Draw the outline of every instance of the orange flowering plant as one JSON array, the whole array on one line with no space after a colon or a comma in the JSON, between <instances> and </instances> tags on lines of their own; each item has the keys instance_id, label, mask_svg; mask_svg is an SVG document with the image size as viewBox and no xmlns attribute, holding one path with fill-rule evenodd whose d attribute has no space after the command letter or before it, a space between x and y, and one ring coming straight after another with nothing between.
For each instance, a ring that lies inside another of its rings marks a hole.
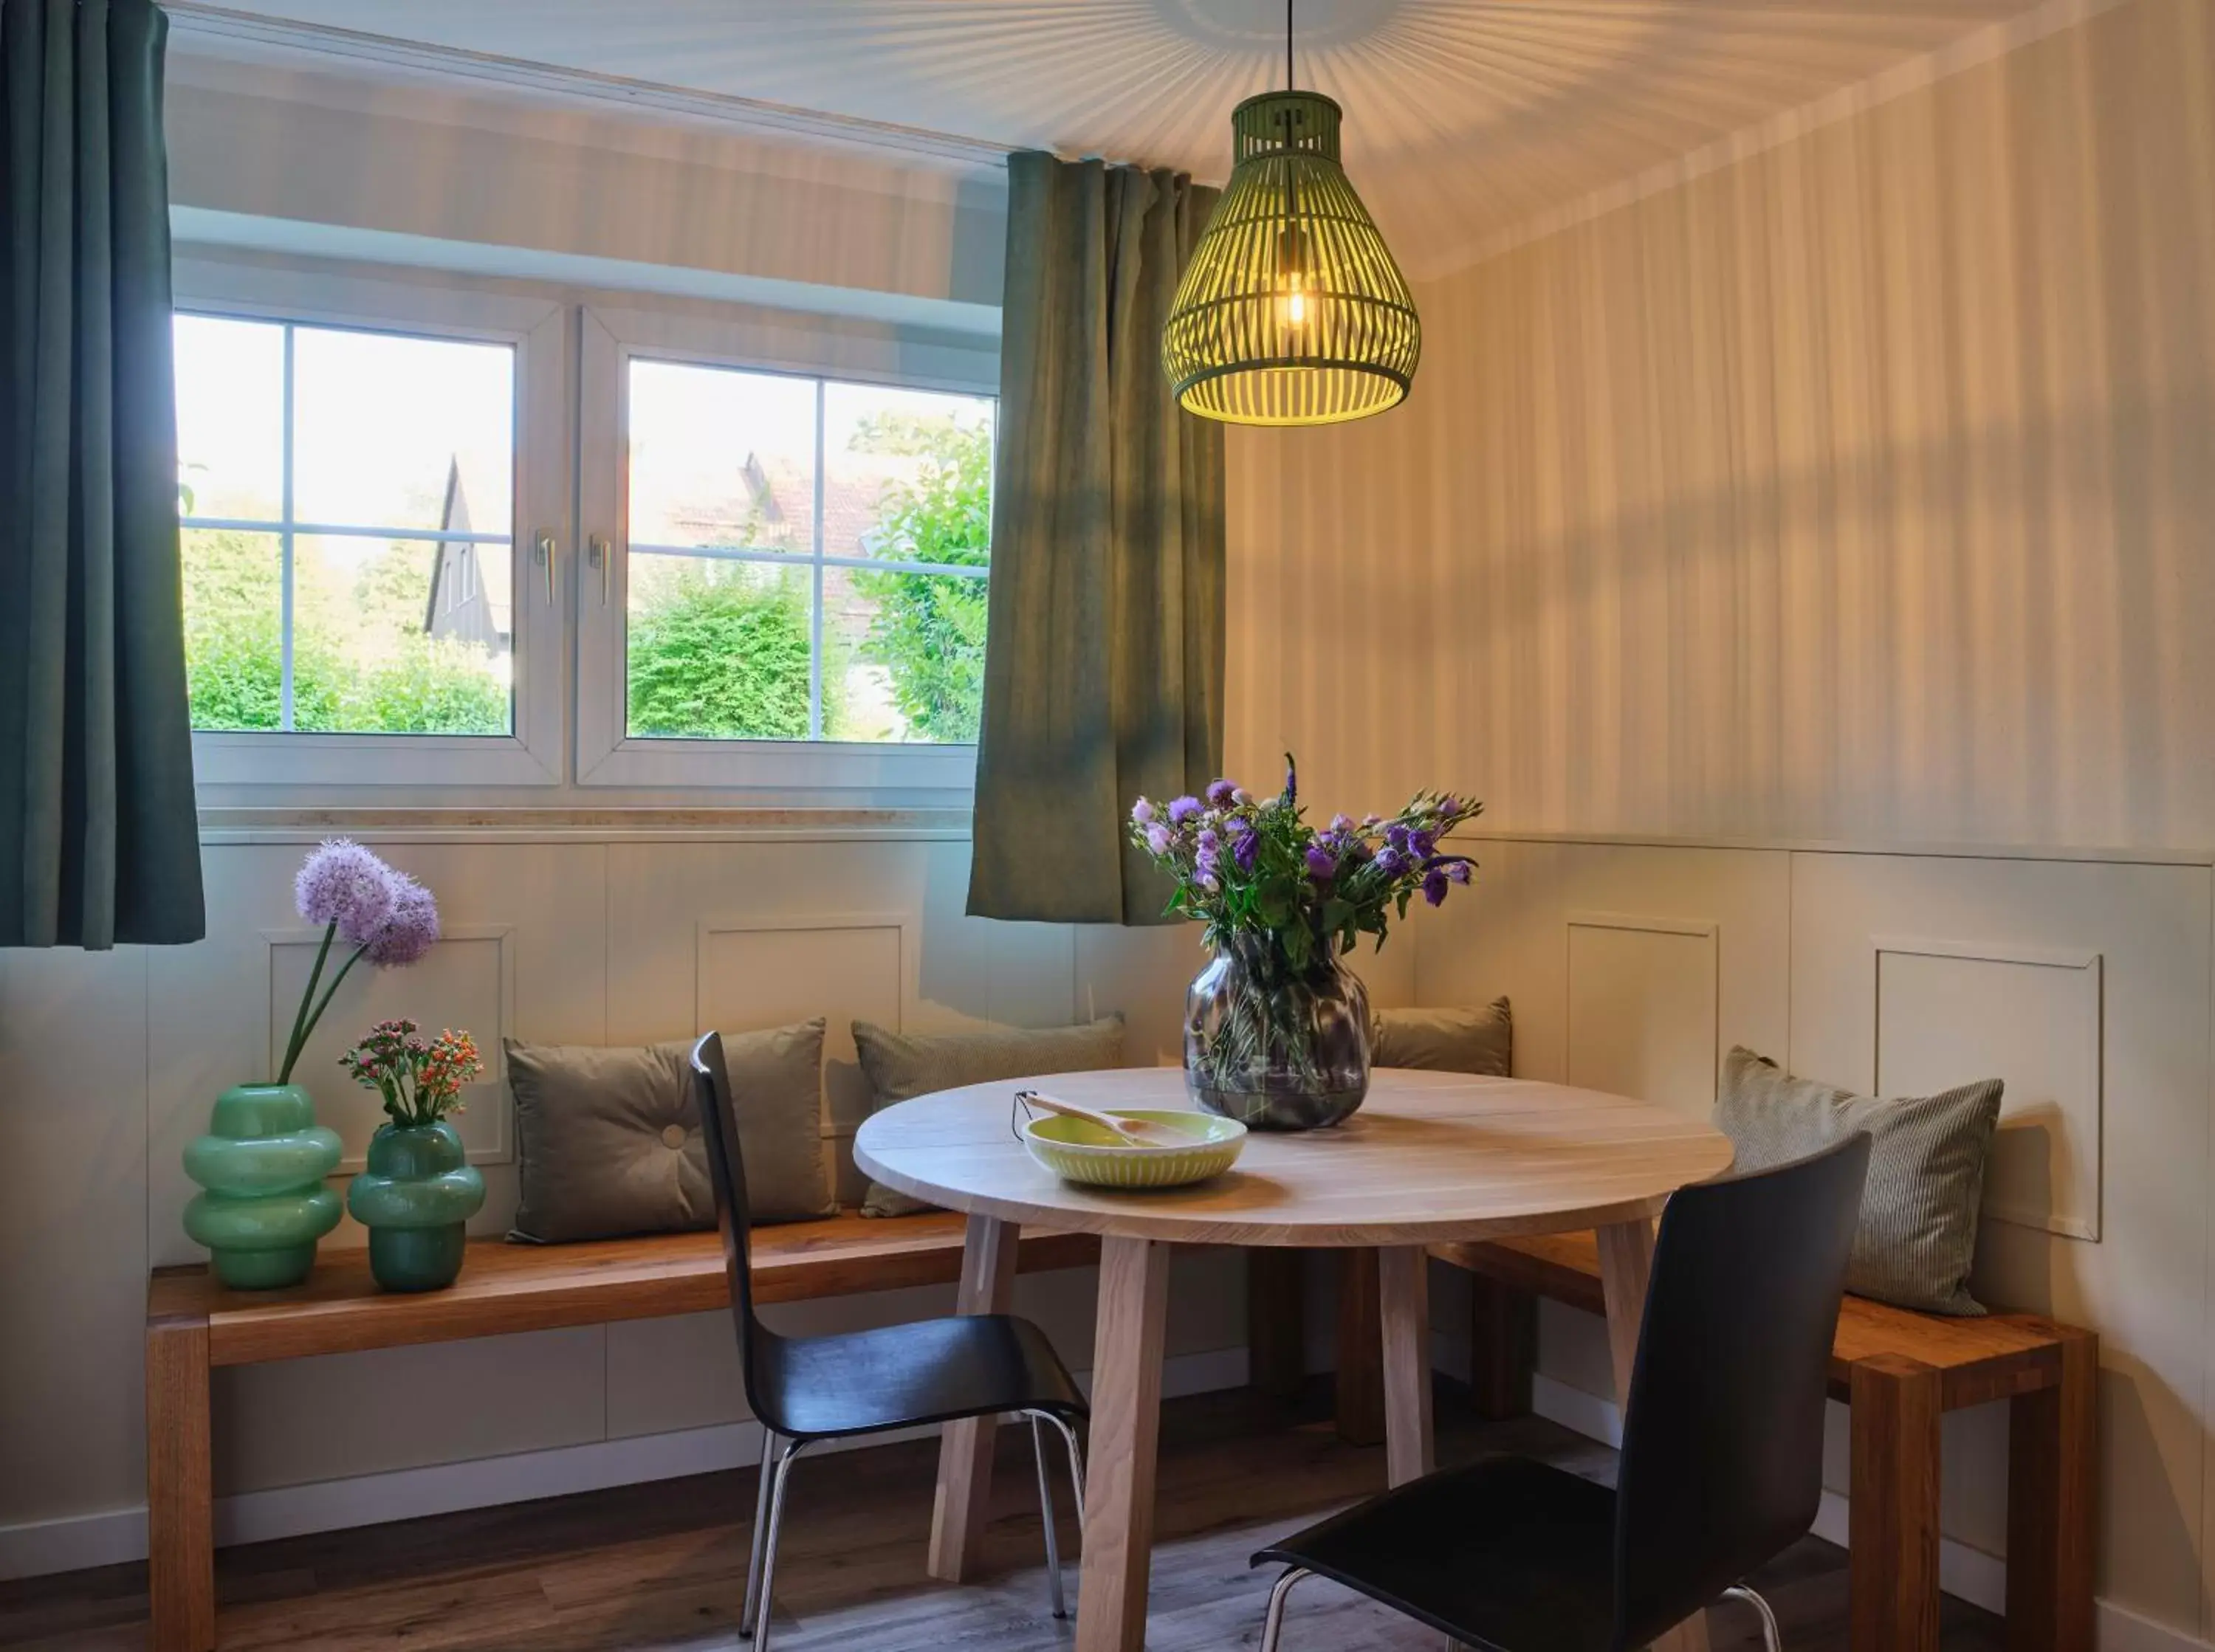
<instances>
[{"instance_id":1,"label":"orange flowering plant","mask_svg":"<svg viewBox=\"0 0 2215 1652\"><path fill-rule=\"evenodd\" d=\"M394 1124L402 1128L433 1125L449 1114L463 1111L458 1092L485 1071L476 1046L469 1032L447 1030L426 1043L413 1020L401 1019L378 1023L339 1063L362 1086L377 1091Z\"/></svg>"}]
</instances>

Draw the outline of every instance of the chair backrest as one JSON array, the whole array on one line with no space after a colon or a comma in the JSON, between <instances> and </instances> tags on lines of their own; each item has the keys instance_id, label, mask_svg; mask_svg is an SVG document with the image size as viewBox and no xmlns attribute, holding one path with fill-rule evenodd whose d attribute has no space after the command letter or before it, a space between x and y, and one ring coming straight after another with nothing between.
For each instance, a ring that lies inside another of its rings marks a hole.
<instances>
[{"instance_id":1,"label":"chair backrest","mask_svg":"<svg viewBox=\"0 0 2215 1652\"><path fill-rule=\"evenodd\" d=\"M1808 1531L1820 1502L1825 1394L1837 1320L1866 1173L1870 1139L1861 1134L1789 1165L1684 1188L1670 1199L1660 1225L1618 1464L1616 1550L1617 1647L1641 1647L1711 1601Z\"/></svg>"},{"instance_id":2,"label":"chair backrest","mask_svg":"<svg viewBox=\"0 0 2215 1652\"><path fill-rule=\"evenodd\" d=\"M759 1365L775 1338L757 1319L752 1292L750 1264L750 1215L739 1128L720 1035L712 1031L697 1039L690 1058L692 1086L705 1145L726 1264L727 1282L749 1406L758 1416L763 1414Z\"/></svg>"}]
</instances>

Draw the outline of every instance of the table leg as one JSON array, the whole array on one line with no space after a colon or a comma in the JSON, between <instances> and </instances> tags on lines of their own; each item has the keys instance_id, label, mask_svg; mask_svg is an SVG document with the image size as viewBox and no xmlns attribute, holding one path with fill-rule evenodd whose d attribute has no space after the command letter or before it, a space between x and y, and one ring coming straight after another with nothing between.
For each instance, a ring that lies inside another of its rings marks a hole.
<instances>
[{"instance_id":1,"label":"table leg","mask_svg":"<svg viewBox=\"0 0 2215 1652\"><path fill-rule=\"evenodd\" d=\"M1597 1236L1607 1323L1618 1403L1626 1416L1654 1246L1654 1223L1642 1219L1598 1227ZM1696 1614L1652 1643L1653 1652L1708 1652L1704 1612Z\"/></svg>"},{"instance_id":2,"label":"table leg","mask_svg":"<svg viewBox=\"0 0 2215 1652\"><path fill-rule=\"evenodd\" d=\"M1109 1236L1101 1244L1082 1563L1076 1642L1077 1652L1143 1652L1145 1637L1167 1294L1168 1246L1147 1240Z\"/></svg>"},{"instance_id":3,"label":"table leg","mask_svg":"<svg viewBox=\"0 0 2215 1652\"><path fill-rule=\"evenodd\" d=\"M2097 1337L2088 1331L2056 1326L2063 1338L2060 1381L2053 1387L2017 1395L2010 1401L2007 1632L2009 1652L2091 1652L2095 1638L2093 1587L2095 1530Z\"/></svg>"},{"instance_id":4,"label":"table leg","mask_svg":"<svg viewBox=\"0 0 2215 1652\"><path fill-rule=\"evenodd\" d=\"M151 1644L156 1652L208 1652L216 1644L212 1487L209 1336L206 1319L150 1321L146 1333L147 1472Z\"/></svg>"},{"instance_id":5,"label":"table leg","mask_svg":"<svg viewBox=\"0 0 2215 1652\"><path fill-rule=\"evenodd\" d=\"M1377 1251L1384 1398L1386 1415L1388 1484L1396 1486L1420 1478L1433 1467L1433 1402L1428 1301L1428 1257L1422 1247L1396 1247Z\"/></svg>"},{"instance_id":6,"label":"table leg","mask_svg":"<svg viewBox=\"0 0 2215 1652\"><path fill-rule=\"evenodd\" d=\"M956 1421L942 1428L940 1466L926 1569L931 1576L955 1583L966 1581L979 1553L989 1513L995 1417ZM968 1217L962 1271L957 1298L957 1312L966 1314L1007 1312L1011 1306L1020 1233L1017 1224L973 1214Z\"/></svg>"},{"instance_id":7,"label":"table leg","mask_svg":"<svg viewBox=\"0 0 2215 1652\"><path fill-rule=\"evenodd\" d=\"M1387 1432L1382 1370L1378 1251L1367 1247L1344 1251L1341 1275L1335 1380L1335 1426L1340 1439L1348 1444L1370 1447L1384 1441Z\"/></svg>"}]
</instances>

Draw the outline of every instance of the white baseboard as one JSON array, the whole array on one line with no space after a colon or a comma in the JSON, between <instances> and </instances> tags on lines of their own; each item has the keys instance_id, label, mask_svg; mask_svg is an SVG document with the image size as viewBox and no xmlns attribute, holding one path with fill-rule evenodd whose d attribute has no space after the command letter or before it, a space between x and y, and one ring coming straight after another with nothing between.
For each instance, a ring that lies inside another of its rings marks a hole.
<instances>
[{"instance_id":1,"label":"white baseboard","mask_svg":"<svg viewBox=\"0 0 2215 1652\"><path fill-rule=\"evenodd\" d=\"M1538 1373L1532 1379L1532 1411L1562 1427L1618 1448L1621 1443L1620 1414L1616 1404ZM2005 1612L2006 1562L2002 1558L1950 1539L1941 1540L1940 1584L1944 1591L1996 1613ZM2097 1638L2101 1652L2215 1652L2215 1645L2109 1602L2097 1601ZM1816 1534L1843 1547L1847 1542L1849 1504L1844 1496L1825 1490L1813 1527Z\"/></svg>"},{"instance_id":2,"label":"white baseboard","mask_svg":"<svg viewBox=\"0 0 2215 1652\"><path fill-rule=\"evenodd\" d=\"M217 1544L221 1546L392 1521L752 1465L759 1460L763 1436L758 1425L747 1421L238 1494L217 1500L214 1511ZM144 1559L148 1551L146 1512L143 1506L0 1527L0 1581ZM1248 1378L1248 1352L1242 1347L1170 1357L1163 1370L1165 1398L1242 1387ZM821 1449L854 1449L930 1434L928 1429L885 1435ZM1089 1392L1089 1373L1079 1373L1078 1382Z\"/></svg>"}]
</instances>

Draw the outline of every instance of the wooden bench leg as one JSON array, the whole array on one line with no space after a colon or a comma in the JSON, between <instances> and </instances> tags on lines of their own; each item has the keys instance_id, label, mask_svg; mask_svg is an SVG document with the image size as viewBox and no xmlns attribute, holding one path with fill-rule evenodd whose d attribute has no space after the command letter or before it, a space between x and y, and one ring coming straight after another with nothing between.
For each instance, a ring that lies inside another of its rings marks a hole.
<instances>
[{"instance_id":1,"label":"wooden bench leg","mask_svg":"<svg viewBox=\"0 0 2215 1652\"><path fill-rule=\"evenodd\" d=\"M209 1335L205 1319L150 1321L146 1334L146 1387L149 1582L152 1646L156 1652L210 1652L215 1644Z\"/></svg>"},{"instance_id":2,"label":"wooden bench leg","mask_svg":"<svg viewBox=\"0 0 2215 1652\"><path fill-rule=\"evenodd\" d=\"M2014 1397L2010 1403L2007 1610L2007 1644L2011 1652L2090 1652L2095 1644L2093 1579L2096 1488L2098 1346L2096 1335L2074 1328L2055 1327L2062 1340L2061 1381L2055 1386Z\"/></svg>"},{"instance_id":3,"label":"wooden bench leg","mask_svg":"<svg viewBox=\"0 0 2215 1652\"><path fill-rule=\"evenodd\" d=\"M939 1473L926 1569L930 1576L951 1582L966 1582L979 1556L989 1514L996 1417L957 1420L942 1427ZM958 1313L1005 1313L1011 1308L1021 1230L1015 1223L974 1215L968 1217L961 1277L957 1295Z\"/></svg>"},{"instance_id":4,"label":"wooden bench leg","mask_svg":"<svg viewBox=\"0 0 2215 1652\"><path fill-rule=\"evenodd\" d=\"M1536 1351L1537 1298L1482 1275L1470 1273L1471 1400L1476 1415L1487 1421L1500 1421L1529 1414Z\"/></svg>"},{"instance_id":5,"label":"wooden bench leg","mask_svg":"<svg viewBox=\"0 0 2215 1652\"><path fill-rule=\"evenodd\" d=\"M1341 1439L1353 1445L1369 1446L1384 1443L1386 1435L1382 1350L1383 1337L1378 1251L1374 1249L1350 1249L1343 1251L1337 1333L1335 1391L1336 1429Z\"/></svg>"},{"instance_id":6,"label":"wooden bench leg","mask_svg":"<svg viewBox=\"0 0 2215 1652\"><path fill-rule=\"evenodd\" d=\"M1294 1247L1260 1247L1247 1249L1249 1384L1269 1400L1285 1404L1296 1404L1302 1396L1305 1380L1304 1251Z\"/></svg>"},{"instance_id":7,"label":"wooden bench leg","mask_svg":"<svg viewBox=\"0 0 2215 1652\"><path fill-rule=\"evenodd\" d=\"M1852 1367L1850 1524L1850 1645L1854 1652L1939 1652L1939 1523L1941 1376L1935 1368L1904 1356L1884 1355L1864 1359Z\"/></svg>"}]
</instances>

